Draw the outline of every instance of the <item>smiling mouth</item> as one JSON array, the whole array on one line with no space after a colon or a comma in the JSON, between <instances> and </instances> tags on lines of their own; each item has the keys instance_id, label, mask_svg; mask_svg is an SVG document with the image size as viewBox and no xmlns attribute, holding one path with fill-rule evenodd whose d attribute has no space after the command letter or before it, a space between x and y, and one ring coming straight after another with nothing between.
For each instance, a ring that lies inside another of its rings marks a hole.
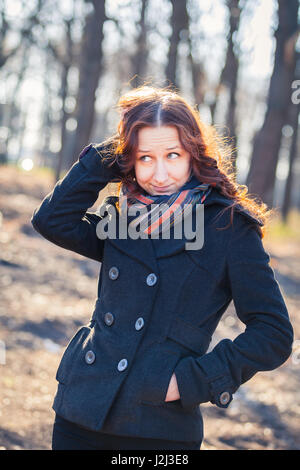
<instances>
[{"instance_id":1,"label":"smiling mouth","mask_svg":"<svg viewBox=\"0 0 300 470\"><path fill-rule=\"evenodd\" d=\"M159 187L154 186L152 187L156 190L154 191L158 191L162 192L168 190L170 187L171 186Z\"/></svg>"}]
</instances>

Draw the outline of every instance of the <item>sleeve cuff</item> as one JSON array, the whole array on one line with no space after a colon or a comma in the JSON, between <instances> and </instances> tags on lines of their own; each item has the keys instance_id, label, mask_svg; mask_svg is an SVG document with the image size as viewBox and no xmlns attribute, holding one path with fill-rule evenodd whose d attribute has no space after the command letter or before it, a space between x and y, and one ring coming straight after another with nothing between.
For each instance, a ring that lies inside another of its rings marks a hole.
<instances>
[{"instance_id":1,"label":"sleeve cuff","mask_svg":"<svg viewBox=\"0 0 300 470\"><path fill-rule=\"evenodd\" d=\"M186 357L180 360L174 370L176 378L182 406L186 408L194 407L198 405L209 401L221 408L227 408L233 397L233 389L230 376L225 369L221 373L216 371L213 366L214 364L211 355L207 354L199 358L195 358L191 356Z\"/></svg>"},{"instance_id":2,"label":"sleeve cuff","mask_svg":"<svg viewBox=\"0 0 300 470\"><path fill-rule=\"evenodd\" d=\"M107 159L111 154L107 153L108 146L103 145L99 144L90 144L81 151L78 159L89 172L99 177L99 181L106 182L106 183L113 182L120 182L121 179L116 162L111 167L107 166L111 159ZM106 152L102 156L101 151L105 148Z\"/></svg>"}]
</instances>

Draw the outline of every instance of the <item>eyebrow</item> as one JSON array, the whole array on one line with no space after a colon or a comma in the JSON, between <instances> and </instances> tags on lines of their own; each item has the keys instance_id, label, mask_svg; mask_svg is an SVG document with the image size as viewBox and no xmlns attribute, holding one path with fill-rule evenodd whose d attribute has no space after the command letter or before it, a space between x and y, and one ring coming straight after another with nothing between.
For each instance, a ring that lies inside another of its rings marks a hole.
<instances>
[{"instance_id":1,"label":"eyebrow","mask_svg":"<svg viewBox=\"0 0 300 470\"><path fill-rule=\"evenodd\" d=\"M178 149L182 147L176 146L175 147L171 147L166 149L166 150L170 150L178 148ZM151 150L143 150L139 149L138 152L151 152Z\"/></svg>"}]
</instances>

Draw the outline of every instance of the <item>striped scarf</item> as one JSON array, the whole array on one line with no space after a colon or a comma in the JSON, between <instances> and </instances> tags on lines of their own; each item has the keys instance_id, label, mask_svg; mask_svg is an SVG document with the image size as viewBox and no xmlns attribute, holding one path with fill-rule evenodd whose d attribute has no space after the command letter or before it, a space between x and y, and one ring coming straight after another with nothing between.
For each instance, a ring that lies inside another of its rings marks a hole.
<instances>
[{"instance_id":1,"label":"striped scarf","mask_svg":"<svg viewBox=\"0 0 300 470\"><path fill-rule=\"evenodd\" d=\"M202 204L209 194L215 184L208 184L200 183L194 174L178 191L170 195L151 195L145 192L145 194L140 193L135 197L131 196L132 185L122 185L120 199L120 205L121 213L124 212L124 205L126 201L128 208L134 205L135 209L142 209L142 213L134 217L130 225L135 228L141 223L143 233L149 235L158 235L166 229L173 226L178 222L183 220L183 213L185 217L191 213L194 205L198 203Z\"/></svg>"}]
</instances>

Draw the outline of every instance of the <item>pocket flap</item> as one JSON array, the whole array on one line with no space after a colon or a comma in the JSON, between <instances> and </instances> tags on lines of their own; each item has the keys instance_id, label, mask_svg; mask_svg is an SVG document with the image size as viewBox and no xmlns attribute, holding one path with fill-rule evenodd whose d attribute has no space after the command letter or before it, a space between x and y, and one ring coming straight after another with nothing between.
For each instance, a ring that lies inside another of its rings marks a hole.
<instances>
[{"instance_id":1,"label":"pocket flap","mask_svg":"<svg viewBox=\"0 0 300 470\"><path fill-rule=\"evenodd\" d=\"M181 344L192 351L200 355L205 353L207 351L209 344L211 340L211 335L207 332L201 328L192 325L177 317L173 319L169 330L166 336Z\"/></svg>"},{"instance_id":2,"label":"pocket flap","mask_svg":"<svg viewBox=\"0 0 300 470\"><path fill-rule=\"evenodd\" d=\"M75 334L71 339L66 347L59 364L56 374L56 380L61 383L67 383L67 378L70 374L70 372L75 362L75 358L82 348L85 340L91 331L91 327L84 325L79 328Z\"/></svg>"}]
</instances>

